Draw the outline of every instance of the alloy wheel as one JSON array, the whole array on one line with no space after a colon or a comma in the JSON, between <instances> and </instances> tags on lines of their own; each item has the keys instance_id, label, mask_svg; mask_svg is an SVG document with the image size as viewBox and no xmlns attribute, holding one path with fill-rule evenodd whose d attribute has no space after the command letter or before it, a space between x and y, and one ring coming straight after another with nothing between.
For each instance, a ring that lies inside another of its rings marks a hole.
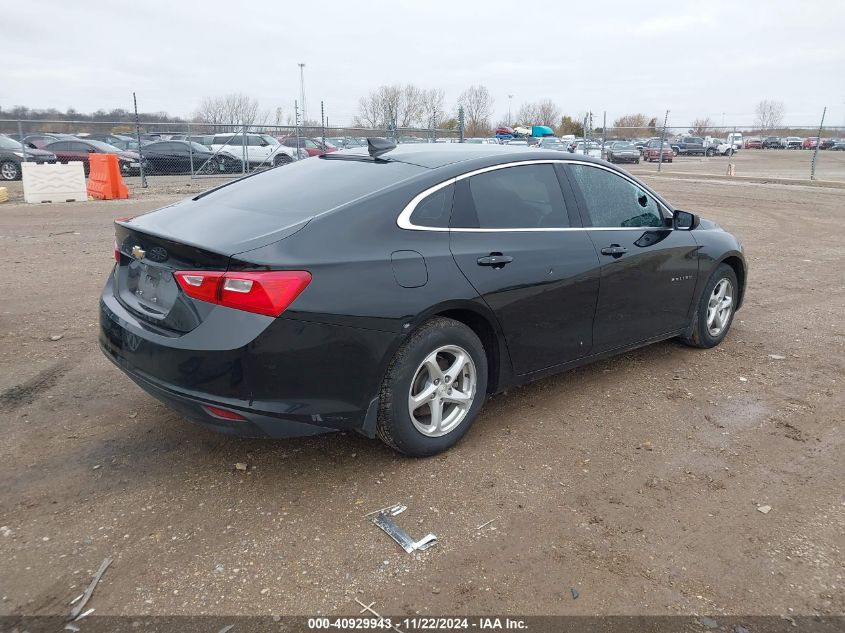
<instances>
[{"instance_id":1,"label":"alloy wheel","mask_svg":"<svg viewBox=\"0 0 845 633\"><path fill-rule=\"evenodd\" d=\"M476 396L477 386L477 374L475 365L469 353L461 347L451 345L437 348L425 358L416 371L411 384L408 401L408 408L412 422L418 431L427 437L441 437L456 429L466 417Z\"/></svg>"},{"instance_id":2,"label":"alloy wheel","mask_svg":"<svg viewBox=\"0 0 845 633\"><path fill-rule=\"evenodd\" d=\"M0 175L3 180L15 180L18 175L18 169L16 165L12 162L5 162L0 165Z\"/></svg>"},{"instance_id":3,"label":"alloy wheel","mask_svg":"<svg viewBox=\"0 0 845 633\"><path fill-rule=\"evenodd\" d=\"M710 336L717 337L723 332L729 322L733 307L733 286L730 280L726 278L722 278L715 286L709 298L707 310L707 326Z\"/></svg>"}]
</instances>

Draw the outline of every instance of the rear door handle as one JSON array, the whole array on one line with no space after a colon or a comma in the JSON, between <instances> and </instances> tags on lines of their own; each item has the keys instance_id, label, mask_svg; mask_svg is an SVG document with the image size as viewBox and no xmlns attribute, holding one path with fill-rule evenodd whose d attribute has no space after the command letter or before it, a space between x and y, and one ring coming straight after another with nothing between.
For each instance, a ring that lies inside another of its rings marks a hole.
<instances>
[{"instance_id":1,"label":"rear door handle","mask_svg":"<svg viewBox=\"0 0 845 633\"><path fill-rule=\"evenodd\" d=\"M627 252L627 249L617 244L613 244L609 246L602 248L601 251L602 254L616 257L620 257Z\"/></svg>"},{"instance_id":2,"label":"rear door handle","mask_svg":"<svg viewBox=\"0 0 845 633\"><path fill-rule=\"evenodd\" d=\"M490 255L477 258L477 264L480 266L491 266L495 268L499 268L513 261L513 257L507 256L500 253L491 253Z\"/></svg>"}]
</instances>

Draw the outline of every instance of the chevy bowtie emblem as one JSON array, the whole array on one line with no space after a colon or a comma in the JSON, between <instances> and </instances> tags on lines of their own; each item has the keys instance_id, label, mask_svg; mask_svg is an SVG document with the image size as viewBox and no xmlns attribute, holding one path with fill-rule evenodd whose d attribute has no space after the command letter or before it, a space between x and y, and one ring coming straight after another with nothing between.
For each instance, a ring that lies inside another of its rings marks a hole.
<instances>
[{"instance_id":1,"label":"chevy bowtie emblem","mask_svg":"<svg viewBox=\"0 0 845 633\"><path fill-rule=\"evenodd\" d=\"M132 257L138 259L142 259L146 255L146 251L136 244L132 249L131 253Z\"/></svg>"}]
</instances>

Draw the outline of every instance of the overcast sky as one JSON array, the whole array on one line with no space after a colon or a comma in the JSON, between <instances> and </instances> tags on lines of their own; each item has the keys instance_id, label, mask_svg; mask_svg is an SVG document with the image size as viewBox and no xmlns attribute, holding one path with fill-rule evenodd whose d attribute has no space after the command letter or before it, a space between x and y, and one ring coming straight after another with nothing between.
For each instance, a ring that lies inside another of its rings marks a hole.
<instances>
[{"instance_id":1,"label":"overcast sky","mask_svg":"<svg viewBox=\"0 0 845 633\"><path fill-rule=\"evenodd\" d=\"M426 88L443 87L450 107L465 86L484 83L495 97L495 119L505 119L511 93L514 113L522 102L551 98L567 113L578 116L589 110L612 119L632 111L661 116L669 108L669 125L688 125L694 118L708 116L717 124L753 124L755 103L765 98L784 101L786 124L816 125L826 104L829 124L845 125L845 3L841 0L697 0L584 2L408 1L325 0L321 2L146 0L131 3L111 0L0 0L4 60L0 67L0 105L92 111L117 107L132 109L132 90L138 93L139 109L188 116L203 97L241 91L257 97L264 109L291 111L299 92L299 62L305 62L305 83L309 118L319 118L319 101L324 100L330 123L347 123L356 112L358 97L384 83L413 83Z\"/></svg>"}]
</instances>

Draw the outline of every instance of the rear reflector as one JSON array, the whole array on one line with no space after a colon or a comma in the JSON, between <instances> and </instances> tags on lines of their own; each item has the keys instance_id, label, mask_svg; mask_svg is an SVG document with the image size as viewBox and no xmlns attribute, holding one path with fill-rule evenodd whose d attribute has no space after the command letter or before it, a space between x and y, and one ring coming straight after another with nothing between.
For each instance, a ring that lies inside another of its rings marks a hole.
<instances>
[{"instance_id":1,"label":"rear reflector","mask_svg":"<svg viewBox=\"0 0 845 633\"><path fill-rule=\"evenodd\" d=\"M180 271L172 273L182 289L189 297L241 310L271 316L279 316L309 284L312 278L311 274L305 271L222 272L217 271Z\"/></svg>"},{"instance_id":2,"label":"rear reflector","mask_svg":"<svg viewBox=\"0 0 845 633\"><path fill-rule=\"evenodd\" d=\"M114 258L116 263L119 264L120 262L120 253L118 245L117 240L115 240L114 245Z\"/></svg>"},{"instance_id":3,"label":"rear reflector","mask_svg":"<svg viewBox=\"0 0 845 633\"><path fill-rule=\"evenodd\" d=\"M237 420L244 421L247 419L236 412L213 406L209 405L203 405L203 408L211 415L215 417L230 420Z\"/></svg>"}]
</instances>

